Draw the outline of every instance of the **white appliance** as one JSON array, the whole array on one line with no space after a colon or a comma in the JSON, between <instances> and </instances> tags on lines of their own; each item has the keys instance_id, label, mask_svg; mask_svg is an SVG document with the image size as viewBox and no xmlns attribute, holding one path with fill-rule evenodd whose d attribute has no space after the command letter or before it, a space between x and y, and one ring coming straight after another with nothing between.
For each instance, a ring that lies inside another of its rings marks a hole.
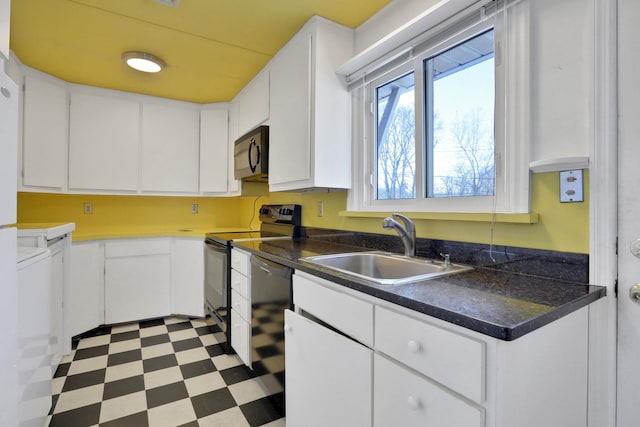
<instances>
[{"instance_id":1,"label":"white appliance","mask_svg":"<svg viewBox=\"0 0 640 427\"><path fill-rule=\"evenodd\" d=\"M44 426L51 404L51 385L52 381L51 356L49 349L51 330L51 257L49 249L34 247L17 247L17 295L18 299L17 310L18 361L17 365L18 377L17 395L19 400L19 426Z\"/></svg>"},{"instance_id":2,"label":"white appliance","mask_svg":"<svg viewBox=\"0 0 640 427\"><path fill-rule=\"evenodd\" d=\"M4 73L0 69L0 289L2 296L0 300L0 321L3 329L0 340L0 409L0 426L14 426L18 424L18 410L16 390L18 385L17 368L17 354L18 350L17 335L17 234L14 225L16 221L17 157L18 105L19 93L18 86Z\"/></svg>"}]
</instances>

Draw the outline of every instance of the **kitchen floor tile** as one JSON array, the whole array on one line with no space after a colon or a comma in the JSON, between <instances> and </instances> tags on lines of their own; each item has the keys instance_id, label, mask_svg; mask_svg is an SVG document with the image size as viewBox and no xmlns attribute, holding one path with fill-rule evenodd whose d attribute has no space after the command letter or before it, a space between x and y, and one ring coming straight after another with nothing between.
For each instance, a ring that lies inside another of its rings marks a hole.
<instances>
[{"instance_id":1,"label":"kitchen floor tile","mask_svg":"<svg viewBox=\"0 0 640 427\"><path fill-rule=\"evenodd\" d=\"M52 404L49 421L49 426L136 427L260 426L282 427L286 424L278 412L279 402L267 398L264 384L256 379L254 373L244 366L236 354L226 354L219 340L224 340L224 335L212 319L187 319L183 317L172 317L101 327L74 341L75 348L70 355L65 356L56 371L52 386Z\"/></svg>"},{"instance_id":2,"label":"kitchen floor tile","mask_svg":"<svg viewBox=\"0 0 640 427\"><path fill-rule=\"evenodd\" d=\"M144 374L144 379L145 389L150 389L184 380L179 366L173 366L168 368L157 370L150 372Z\"/></svg>"}]
</instances>

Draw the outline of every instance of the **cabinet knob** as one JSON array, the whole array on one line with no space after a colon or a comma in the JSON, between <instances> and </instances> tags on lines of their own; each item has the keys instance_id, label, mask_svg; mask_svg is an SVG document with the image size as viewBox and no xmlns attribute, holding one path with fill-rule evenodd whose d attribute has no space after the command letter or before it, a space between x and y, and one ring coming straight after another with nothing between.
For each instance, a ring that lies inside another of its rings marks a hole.
<instances>
[{"instance_id":1,"label":"cabinet knob","mask_svg":"<svg viewBox=\"0 0 640 427\"><path fill-rule=\"evenodd\" d=\"M412 353L419 353L421 350L421 346L419 342L412 340L410 340L407 345L408 350Z\"/></svg>"},{"instance_id":2,"label":"cabinet knob","mask_svg":"<svg viewBox=\"0 0 640 427\"><path fill-rule=\"evenodd\" d=\"M407 400L407 403L410 409L415 410L416 410L420 409L421 405L419 398L413 396L409 396Z\"/></svg>"},{"instance_id":3,"label":"cabinet knob","mask_svg":"<svg viewBox=\"0 0 640 427\"><path fill-rule=\"evenodd\" d=\"M291 332L292 329L290 325L288 324L284 324L284 331L287 332Z\"/></svg>"}]
</instances>

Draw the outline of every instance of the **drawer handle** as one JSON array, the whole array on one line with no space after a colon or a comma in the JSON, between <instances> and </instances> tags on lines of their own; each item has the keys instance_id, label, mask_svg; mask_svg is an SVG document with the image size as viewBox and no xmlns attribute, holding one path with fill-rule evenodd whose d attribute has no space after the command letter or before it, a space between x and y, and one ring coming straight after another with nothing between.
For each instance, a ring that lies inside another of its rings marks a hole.
<instances>
[{"instance_id":1,"label":"drawer handle","mask_svg":"<svg viewBox=\"0 0 640 427\"><path fill-rule=\"evenodd\" d=\"M407 400L407 403L410 409L415 410L419 410L421 406L421 402L420 402L419 398L413 396L409 396Z\"/></svg>"},{"instance_id":2,"label":"drawer handle","mask_svg":"<svg viewBox=\"0 0 640 427\"><path fill-rule=\"evenodd\" d=\"M407 347L410 352L415 354L420 352L422 348L419 342L412 340L410 340L407 345Z\"/></svg>"}]
</instances>

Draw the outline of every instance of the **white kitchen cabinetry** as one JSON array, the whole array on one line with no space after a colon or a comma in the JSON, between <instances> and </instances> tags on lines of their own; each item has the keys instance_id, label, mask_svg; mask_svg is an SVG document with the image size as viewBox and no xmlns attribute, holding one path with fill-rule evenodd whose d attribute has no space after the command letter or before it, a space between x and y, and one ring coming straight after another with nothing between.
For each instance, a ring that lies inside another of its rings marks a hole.
<instances>
[{"instance_id":1,"label":"white kitchen cabinetry","mask_svg":"<svg viewBox=\"0 0 640 427\"><path fill-rule=\"evenodd\" d=\"M172 292L172 308L171 313L176 314L200 317L204 317L204 244L202 239L175 238L173 242L173 269Z\"/></svg>"},{"instance_id":2,"label":"white kitchen cabinetry","mask_svg":"<svg viewBox=\"0 0 640 427\"><path fill-rule=\"evenodd\" d=\"M315 188L351 188L351 110L350 95L343 81L335 74L335 70L353 55L353 31L319 17L314 17L285 46L270 63L270 128L269 185L271 191L301 190Z\"/></svg>"},{"instance_id":3,"label":"white kitchen cabinetry","mask_svg":"<svg viewBox=\"0 0 640 427\"><path fill-rule=\"evenodd\" d=\"M110 324L165 316L171 312L171 240L163 238L153 239L115 240L105 242L105 323Z\"/></svg>"},{"instance_id":4,"label":"white kitchen cabinetry","mask_svg":"<svg viewBox=\"0 0 640 427\"><path fill-rule=\"evenodd\" d=\"M312 419L320 425L372 425L378 427L393 425L414 426L435 425L469 427L533 427L542 425L557 427L581 427L586 425L587 401L587 343L588 309L583 308L513 341L498 340L367 295L299 271L294 276L294 301L296 313L288 312L285 329L287 362L287 423L294 427ZM316 337L330 333L342 339L355 338L349 343L374 353L372 367L373 393L351 391L328 410L313 393L332 396L341 393L343 385L366 378L367 374L353 371L365 361L347 363L342 355L346 350L336 351L337 344L328 344ZM373 421L364 417L358 422L351 424L332 418L335 411L352 410L351 396L362 396L370 401L355 405L359 409L372 404ZM351 367L336 377L334 369L342 364ZM339 331L342 335L320 325L313 316ZM367 341L372 328L376 340ZM351 300L360 301L350 311ZM323 360L333 360L332 364L323 365ZM372 315L362 308L371 306Z\"/></svg>"},{"instance_id":5,"label":"white kitchen cabinetry","mask_svg":"<svg viewBox=\"0 0 640 427\"><path fill-rule=\"evenodd\" d=\"M396 425L406 427L438 426L455 427L482 427L484 415L482 409L447 391L438 385L412 372L406 368L376 353L375 357L374 414L374 426L391 426Z\"/></svg>"},{"instance_id":6,"label":"white kitchen cabinetry","mask_svg":"<svg viewBox=\"0 0 640 427\"><path fill-rule=\"evenodd\" d=\"M265 68L248 83L236 97L238 112L238 136L243 135L269 119L269 69Z\"/></svg>"},{"instance_id":7,"label":"white kitchen cabinetry","mask_svg":"<svg viewBox=\"0 0 640 427\"><path fill-rule=\"evenodd\" d=\"M71 245L71 256L72 260L70 272L70 289L67 293L68 297L64 304L65 316L65 327L68 332L67 336L72 337L104 324L104 248L102 242L82 242Z\"/></svg>"},{"instance_id":8,"label":"white kitchen cabinetry","mask_svg":"<svg viewBox=\"0 0 640 427\"><path fill-rule=\"evenodd\" d=\"M106 97L102 91L98 94L72 91L70 109L69 162L69 188L83 190L117 190L134 191L138 190L140 109L139 103L127 99Z\"/></svg>"},{"instance_id":9,"label":"white kitchen cabinetry","mask_svg":"<svg viewBox=\"0 0 640 427\"><path fill-rule=\"evenodd\" d=\"M66 84L49 77L37 77L28 73L25 77L24 120L22 162L23 186L32 187L51 187L60 190L66 187L67 171L68 98Z\"/></svg>"},{"instance_id":10,"label":"white kitchen cabinetry","mask_svg":"<svg viewBox=\"0 0 640 427\"><path fill-rule=\"evenodd\" d=\"M231 273L231 325L232 329L231 334L231 345L245 365L251 367L251 323L250 266L250 254L233 248L231 254L231 264L232 268Z\"/></svg>"},{"instance_id":11,"label":"white kitchen cabinetry","mask_svg":"<svg viewBox=\"0 0 640 427\"><path fill-rule=\"evenodd\" d=\"M371 426L372 401L372 350L323 326L288 310L285 311L286 394L287 425L293 427L356 426Z\"/></svg>"},{"instance_id":12,"label":"white kitchen cabinetry","mask_svg":"<svg viewBox=\"0 0 640 427\"><path fill-rule=\"evenodd\" d=\"M229 190L228 186L230 169L232 165L230 161L228 128L229 120L228 110L226 105L222 108L217 108L209 107L200 112L200 192L207 194L226 194Z\"/></svg>"},{"instance_id":13,"label":"white kitchen cabinetry","mask_svg":"<svg viewBox=\"0 0 640 427\"><path fill-rule=\"evenodd\" d=\"M199 179L199 109L185 105L172 106L144 103L142 107L142 146L141 191L146 192L177 192L198 193Z\"/></svg>"}]
</instances>

